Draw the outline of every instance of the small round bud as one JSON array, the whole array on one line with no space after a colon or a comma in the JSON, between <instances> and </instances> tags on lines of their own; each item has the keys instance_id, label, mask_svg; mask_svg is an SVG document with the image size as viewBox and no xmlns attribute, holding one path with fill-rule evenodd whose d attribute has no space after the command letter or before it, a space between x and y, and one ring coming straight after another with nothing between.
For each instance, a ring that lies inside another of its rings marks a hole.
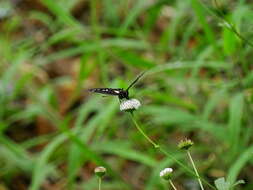
<instances>
[{"instance_id":1,"label":"small round bud","mask_svg":"<svg viewBox=\"0 0 253 190\"><path fill-rule=\"evenodd\" d=\"M162 179L169 180L171 177L173 170L172 168L167 168L163 169L160 173L160 176Z\"/></svg>"},{"instance_id":2,"label":"small round bud","mask_svg":"<svg viewBox=\"0 0 253 190\"><path fill-rule=\"evenodd\" d=\"M194 143L189 139L183 139L185 140L181 140L178 145L178 148L184 150L188 150Z\"/></svg>"},{"instance_id":3,"label":"small round bud","mask_svg":"<svg viewBox=\"0 0 253 190\"><path fill-rule=\"evenodd\" d=\"M120 106L120 110L123 111L130 111L130 112L135 110L139 108L141 105L140 101L136 99L128 99L130 100L125 100L121 102Z\"/></svg>"},{"instance_id":4,"label":"small round bud","mask_svg":"<svg viewBox=\"0 0 253 190\"><path fill-rule=\"evenodd\" d=\"M106 172L106 168L102 166L98 166L100 167L96 167L94 170L94 172L99 178L100 176L100 178L104 176Z\"/></svg>"}]
</instances>

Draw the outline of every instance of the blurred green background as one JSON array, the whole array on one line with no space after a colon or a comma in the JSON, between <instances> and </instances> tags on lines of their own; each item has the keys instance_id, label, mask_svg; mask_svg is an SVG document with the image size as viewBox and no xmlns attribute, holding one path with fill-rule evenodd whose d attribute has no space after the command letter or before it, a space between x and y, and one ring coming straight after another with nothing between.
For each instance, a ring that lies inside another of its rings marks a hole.
<instances>
[{"instance_id":1,"label":"blurred green background","mask_svg":"<svg viewBox=\"0 0 253 190\"><path fill-rule=\"evenodd\" d=\"M245 183L235 189L253 190L253 148L252 144L253 126L252 86L253 82L252 62L253 34L253 3L249 0L120 0L3 0L0 3L0 182L0 190L12 189L17 190L97 189L97 179L93 172L95 166L104 165L108 170L101 189L108 190L130 189L161 190L170 188L167 183L159 178L159 171L165 167L174 167L173 181L179 190L198 190L197 180L183 171L181 167L152 147L135 128L128 114L119 111L119 100L115 97L104 98L100 95L87 93L85 89L97 87L125 88L141 71L148 71L130 91L130 96L141 100L142 106L136 113L140 125L153 140L165 146L169 153L190 167L186 155L177 149L177 143L184 138L191 138L195 143L191 152L201 175L212 185L215 179L223 176L232 183L243 178ZM206 185L204 189L212 189Z\"/></svg>"}]
</instances>

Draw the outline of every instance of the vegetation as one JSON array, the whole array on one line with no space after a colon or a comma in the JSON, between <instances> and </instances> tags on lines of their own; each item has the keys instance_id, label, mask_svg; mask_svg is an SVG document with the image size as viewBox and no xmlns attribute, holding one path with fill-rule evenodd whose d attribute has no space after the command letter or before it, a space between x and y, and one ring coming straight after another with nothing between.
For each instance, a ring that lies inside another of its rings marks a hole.
<instances>
[{"instance_id":1,"label":"vegetation","mask_svg":"<svg viewBox=\"0 0 253 190\"><path fill-rule=\"evenodd\" d=\"M98 166L106 167L106 176L98 178L103 190L131 189L160 190L171 188L170 184L179 189L198 189L202 181L204 190L212 189L225 190L234 189L253 190L252 160L253 114L253 80L252 63L253 35L252 30L253 4L246 0L123 0L56 0L42 0L38 1L17 0L0 2L0 184L0 189L24 190L54 189L98 189L98 179L93 170ZM132 114L119 111L119 99L111 96L105 98L101 95L87 92L87 89L96 87L125 88L143 71L147 72L129 92L131 97L139 100L142 105ZM179 150L178 143L187 138L194 142L190 152ZM159 173L165 168L173 168L173 174L168 181L160 179ZM193 174L196 167L198 175Z\"/></svg>"}]
</instances>

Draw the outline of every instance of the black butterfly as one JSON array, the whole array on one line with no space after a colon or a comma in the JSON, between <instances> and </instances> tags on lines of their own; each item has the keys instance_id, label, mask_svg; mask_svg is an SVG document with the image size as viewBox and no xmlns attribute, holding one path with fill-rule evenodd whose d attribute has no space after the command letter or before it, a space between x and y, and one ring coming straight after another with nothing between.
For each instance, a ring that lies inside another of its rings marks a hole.
<instances>
[{"instance_id":1,"label":"black butterfly","mask_svg":"<svg viewBox=\"0 0 253 190\"><path fill-rule=\"evenodd\" d=\"M131 87L143 76L145 72L142 73L138 76L137 77L128 87L125 91L123 88L96 88L88 89L88 91L96 93L99 93L109 95L118 96L118 97L120 100L124 98L129 99L129 92L128 92Z\"/></svg>"}]
</instances>

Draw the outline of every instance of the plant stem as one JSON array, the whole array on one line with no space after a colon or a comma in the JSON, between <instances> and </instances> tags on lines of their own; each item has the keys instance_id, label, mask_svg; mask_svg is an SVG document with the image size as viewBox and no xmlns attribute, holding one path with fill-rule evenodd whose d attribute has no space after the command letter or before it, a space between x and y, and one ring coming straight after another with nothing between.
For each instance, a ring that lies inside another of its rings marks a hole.
<instances>
[{"instance_id":1,"label":"plant stem","mask_svg":"<svg viewBox=\"0 0 253 190\"><path fill-rule=\"evenodd\" d=\"M98 190L101 190L101 185L102 181L101 177L99 177L98 186Z\"/></svg>"},{"instance_id":2,"label":"plant stem","mask_svg":"<svg viewBox=\"0 0 253 190\"><path fill-rule=\"evenodd\" d=\"M170 185L171 185L174 190L178 190L177 189L173 183L172 180L169 180Z\"/></svg>"},{"instance_id":3,"label":"plant stem","mask_svg":"<svg viewBox=\"0 0 253 190\"><path fill-rule=\"evenodd\" d=\"M136 121L134 117L132 111L131 114L132 117L131 117L136 127L141 134L156 148L159 148L159 145L155 143L152 139L149 138L146 134L141 128Z\"/></svg>"},{"instance_id":4,"label":"plant stem","mask_svg":"<svg viewBox=\"0 0 253 190\"><path fill-rule=\"evenodd\" d=\"M201 188L201 190L204 190L203 184L202 183L198 172L196 167L192 158L189 150L187 150L187 154L189 158L194 169L196 175L198 179L199 184Z\"/></svg>"},{"instance_id":5,"label":"plant stem","mask_svg":"<svg viewBox=\"0 0 253 190\"><path fill-rule=\"evenodd\" d=\"M236 36L242 40L242 42L243 42L251 47L253 47L253 43L245 37L240 33L238 31L234 25L228 20L224 18L225 16L223 15L225 14L220 11L219 10L219 5L217 1L218 0L214 0L214 5L215 5L214 7L218 10L219 14L215 13L214 10L205 5L203 1L202 3L202 0L198 0L202 5L204 7L209 11L215 16L219 19L221 20L229 26L226 28L233 32ZM224 16L221 16L222 15Z\"/></svg>"},{"instance_id":6,"label":"plant stem","mask_svg":"<svg viewBox=\"0 0 253 190\"><path fill-rule=\"evenodd\" d=\"M134 115L131 111L131 116L133 123L134 121L135 126L142 135L156 148L158 148L160 151L161 152L165 155L169 157L183 168L186 170L184 171L186 171L192 175L196 176L197 177L194 172L178 160L171 155L162 147L149 138L146 134L141 128L134 117Z\"/></svg>"}]
</instances>

